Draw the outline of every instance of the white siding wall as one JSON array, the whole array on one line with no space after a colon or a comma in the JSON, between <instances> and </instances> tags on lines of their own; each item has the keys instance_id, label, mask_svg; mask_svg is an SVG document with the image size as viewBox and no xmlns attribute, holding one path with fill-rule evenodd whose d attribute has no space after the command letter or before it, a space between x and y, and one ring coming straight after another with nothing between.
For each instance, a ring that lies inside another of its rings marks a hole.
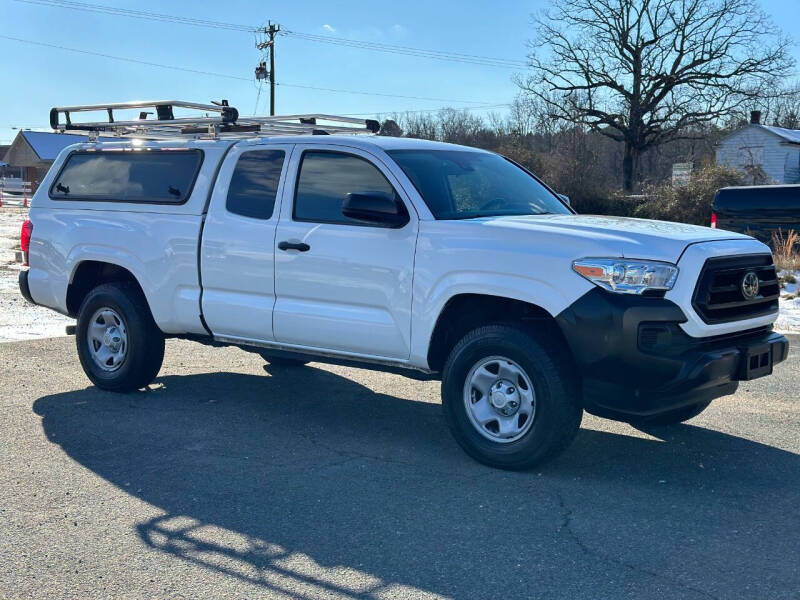
<instances>
[{"instance_id":1,"label":"white siding wall","mask_svg":"<svg viewBox=\"0 0 800 600\"><path fill-rule=\"evenodd\" d=\"M787 143L778 136L756 125L750 125L739 131L730 135L722 140L717 148L716 157L717 164L724 165L743 170L749 165L754 163L761 166L769 179L768 183L800 183L800 147Z\"/></svg>"}]
</instances>

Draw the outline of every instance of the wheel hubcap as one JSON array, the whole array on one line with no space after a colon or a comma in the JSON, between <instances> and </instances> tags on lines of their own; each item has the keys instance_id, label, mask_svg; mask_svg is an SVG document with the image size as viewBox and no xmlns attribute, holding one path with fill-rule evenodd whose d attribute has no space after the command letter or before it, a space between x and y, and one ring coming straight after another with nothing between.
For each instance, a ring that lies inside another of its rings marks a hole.
<instances>
[{"instance_id":1,"label":"wheel hubcap","mask_svg":"<svg viewBox=\"0 0 800 600\"><path fill-rule=\"evenodd\" d=\"M532 425L535 411L535 393L530 379L523 369L515 362L503 356L493 356L481 360L472 367L467 376L464 391L464 403L471 423L482 436L494 442L505 443L513 442L525 435Z\"/></svg>"},{"instance_id":2,"label":"wheel hubcap","mask_svg":"<svg viewBox=\"0 0 800 600\"><path fill-rule=\"evenodd\" d=\"M503 378L492 387L490 398L490 402L493 408L500 414L504 416L511 416L519 410L520 402L519 392L513 383Z\"/></svg>"},{"instance_id":3,"label":"wheel hubcap","mask_svg":"<svg viewBox=\"0 0 800 600\"><path fill-rule=\"evenodd\" d=\"M128 347L127 333L125 323L116 311L105 306L94 313L87 329L87 340L91 357L98 366L105 371L115 371L120 367L126 358Z\"/></svg>"}]
</instances>

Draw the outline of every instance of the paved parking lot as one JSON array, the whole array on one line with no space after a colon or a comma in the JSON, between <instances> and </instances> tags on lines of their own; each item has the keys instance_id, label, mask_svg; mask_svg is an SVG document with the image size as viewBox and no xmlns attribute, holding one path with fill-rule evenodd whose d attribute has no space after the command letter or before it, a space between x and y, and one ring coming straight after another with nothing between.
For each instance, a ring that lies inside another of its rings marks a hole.
<instances>
[{"instance_id":1,"label":"paved parking lot","mask_svg":"<svg viewBox=\"0 0 800 600\"><path fill-rule=\"evenodd\" d=\"M271 369L257 356L235 349L210 349L184 341L168 341L166 362L157 383L148 391L120 397L91 388L79 368L72 338L0 344L0 598L144 597L149 598L269 597L316 598L798 598L800 542L800 359L796 350L773 377L744 384L737 395L720 401L689 424L658 430L644 430L587 416L574 446L556 462L530 473L507 473L480 466L464 456L444 428L436 383L319 364L299 369Z\"/></svg>"}]
</instances>

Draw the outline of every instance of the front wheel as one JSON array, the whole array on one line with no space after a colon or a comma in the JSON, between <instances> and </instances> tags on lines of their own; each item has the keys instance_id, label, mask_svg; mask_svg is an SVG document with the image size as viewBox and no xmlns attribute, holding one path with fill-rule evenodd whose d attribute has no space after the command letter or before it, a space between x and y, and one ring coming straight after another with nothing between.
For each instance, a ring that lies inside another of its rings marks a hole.
<instances>
[{"instance_id":1,"label":"front wheel","mask_svg":"<svg viewBox=\"0 0 800 600\"><path fill-rule=\"evenodd\" d=\"M446 420L456 440L467 453L480 462L498 468L514 470L527 469L552 459L568 446L578 431L582 416L582 407L575 375L570 368L572 361L561 340L552 334L535 332L508 325L493 325L478 328L467 334L453 349L443 370L442 397Z\"/></svg>"},{"instance_id":2,"label":"front wheel","mask_svg":"<svg viewBox=\"0 0 800 600\"><path fill-rule=\"evenodd\" d=\"M163 362L165 342L163 334L154 322L145 298L139 288L131 283L116 282L101 285L90 291L82 303L77 319L76 342L79 359L86 374L97 387L114 392L129 392L146 386L155 378Z\"/></svg>"}]
</instances>

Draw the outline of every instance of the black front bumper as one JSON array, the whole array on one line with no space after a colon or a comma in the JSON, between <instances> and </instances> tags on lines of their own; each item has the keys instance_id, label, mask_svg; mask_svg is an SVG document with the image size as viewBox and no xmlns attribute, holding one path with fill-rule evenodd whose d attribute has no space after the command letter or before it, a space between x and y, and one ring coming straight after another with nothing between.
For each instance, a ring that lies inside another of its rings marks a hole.
<instances>
[{"instance_id":1,"label":"black front bumper","mask_svg":"<svg viewBox=\"0 0 800 600\"><path fill-rule=\"evenodd\" d=\"M739 381L771 374L773 365L787 359L789 344L785 337L766 328L707 338L691 338L678 326L687 319L677 304L663 298L643 297L609 293L598 288L587 293L556 318L582 375L584 404L587 411L600 416L626 420L657 415L736 392Z\"/></svg>"}]
</instances>

